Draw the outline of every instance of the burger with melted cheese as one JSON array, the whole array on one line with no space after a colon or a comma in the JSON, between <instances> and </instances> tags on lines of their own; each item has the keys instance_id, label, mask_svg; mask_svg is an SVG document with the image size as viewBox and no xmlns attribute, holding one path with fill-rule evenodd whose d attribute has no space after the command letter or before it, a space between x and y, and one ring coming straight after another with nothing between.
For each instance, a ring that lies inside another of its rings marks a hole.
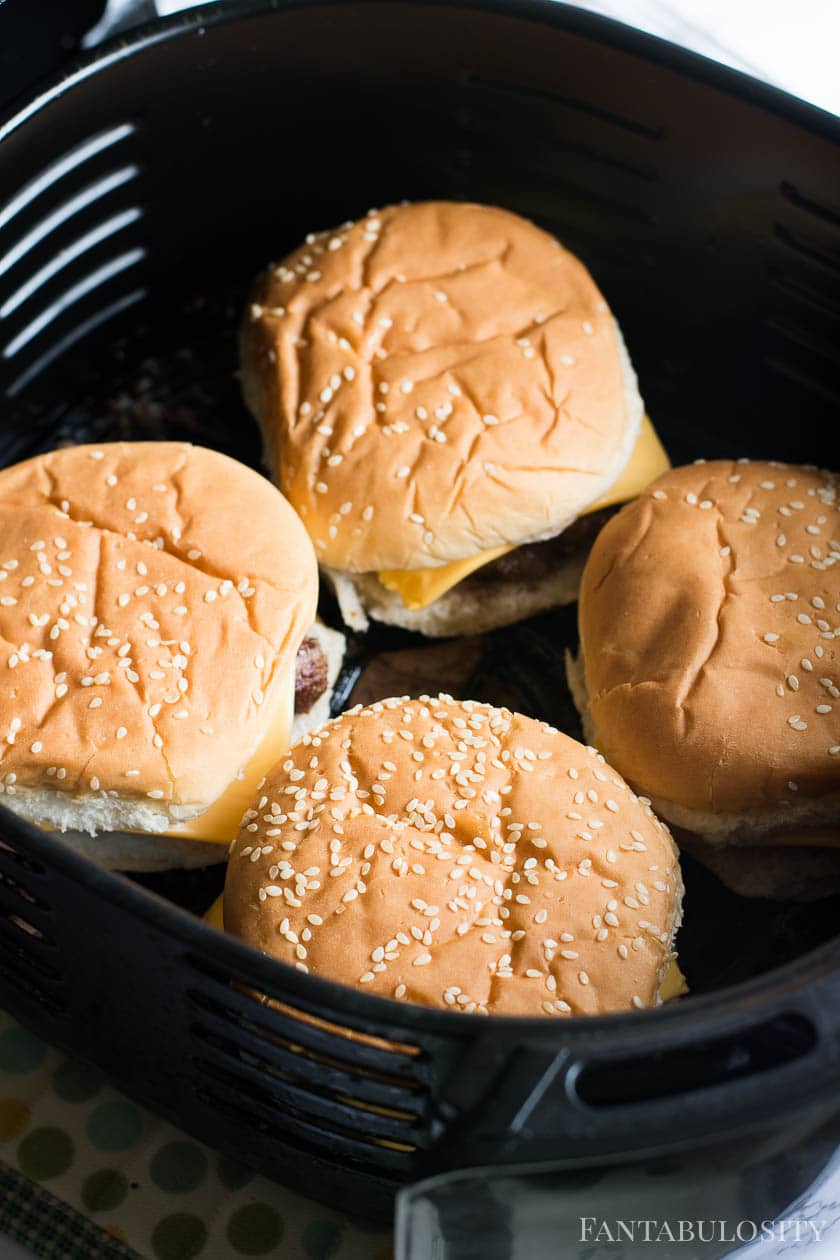
<instances>
[{"instance_id":1,"label":"burger with melted cheese","mask_svg":"<svg viewBox=\"0 0 840 1260\"><path fill-rule=\"evenodd\" d=\"M583 576L579 606L580 656L570 669L570 680L588 737L673 828L679 841L740 893L804 900L840 890L840 478L814 468L763 462L717 461L673 469L611 520L596 540Z\"/></svg>"},{"instance_id":2,"label":"burger with melted cheese","mask_svg":"<svg viewBox=\"0 0 840 1260\"><path fill-rule=\"evenodd\" d=\"M313 547L295 512L268 480L225 456L184 443L112 443L59 450L0 471L0 802L30 821L55 830L102 865L143 870L223 860L257 784L294 736L326 717L329 692L341 655L342 637L314 622L318 585Z\"/></svg>"},{"instance_id":3,"label":"burger with melted cheese","mask_svg":"<svg viewBox=\"0 0 840 1260\"><path fill-rule=\"evenodd\" d=\"M647 418L617 323L586 268L552 236L511 212L483 205L431 202L389 207L331 231L313 234L279 266L272 266L257 279L241 333L242 380L246 400L263 429L267 458L279 485L304 522L349 625L364 630L370 618L435 635L481 632L576 598L582 562L605 513L635 495L669 463Z\"/></svg>"}]
</instances>

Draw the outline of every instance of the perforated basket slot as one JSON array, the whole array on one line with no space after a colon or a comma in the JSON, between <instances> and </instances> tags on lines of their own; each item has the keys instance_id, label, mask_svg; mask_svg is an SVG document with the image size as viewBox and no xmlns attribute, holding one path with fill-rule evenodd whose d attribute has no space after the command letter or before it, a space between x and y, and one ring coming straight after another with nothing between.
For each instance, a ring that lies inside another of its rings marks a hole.
<instances>
[{"instance_id":1,"label":"perforated basket slot","mask_svg":"<svg viewBox=\"0 0 840 1260\"><path fill-rule=\"evenodd\" d=\"M52 909L48 896L46 873L42 865L10 845L0 841L0 1003L5 991L20 999L31 1009L44 1008L54 1019L64 1013L64 974L53 934Z\"/></svg>"},{"instance_id":2,"label":"perforated basket slot","mask_svg":"<svg viewBox=\"0 0 840 1260\"><path fill-rule=\"evenodd\" d=\"M144 296L145 288L133 275L147 253L139 235L143 212L135 185L142 169L125 144L135 133L134 124L126 123L100 132L72 148L32 178L0 210L0 277L3 282L3 299L0 308L0 356L5 364L6 396L15 397L53 361L63 355L71 346Z\"/></svg>"},{"instance_id":3,"label":"perforated basket slot","mask_svg":"<svg viewBox=\"0 0 840 1260\"><path fill-rule=\"evenodd\" d=\"M29 918L5 907L0 893L0 932L9 952L13 953L19 962L23 964L44 981L57 984L62 982L63 978L54 953L51 960L48 953L55 946Z\"/></svg>"},{"instance_id":4,"label":"perforated basket slot","mask_svg":"<svg viewBox=\"0 0 840 1260\"><path fill-rule=\"evenodd\" d=\"M790 181L785 180L780 183L780 192L790 203L799 209L840 228L840 206L831 206L822 203L811 195L802 191Z\"/></svg>"},{"instance_id":5,"label":"perforated basket slot","mask_svg":"<svg viewBox=\"0 0 840 1260\"><path fill-rule=\"evenodd\" d=\"M37 885L23 864L9 863L7 867L0 860L0 890L6 888L22 901L28 902L30 906L36 906L45 910L49 910L49 903L33 891Z\"/></svg>"},{"instance_id":6,"label":"perforated basket slot","mask_svg":"<svg viewBox=\"0 0 840 1260\"><path fill-rule=\"evenodd\" d=\"M210 1099L219 1107L233 1108L240 1124L250 1125L282 1144L295 1143L335 1162L408 1174L416 1149L413 1144L388 1138L376 1138L365 1123L373 1119L349 1108L335 1107L333 1123L320 1123L307 1106L300 1109L289 1096L271 1090L263 1074L256 1072L252 1081L240 1072L230 1072L197 1056L192 1063L200 1083L196 1090L199 1096Z\"/></svg>"},{"instance_id":7,"label":"perforated basket slot","mask_svg":"<svg viewBox=\"0 0 840 1260\"><path fill-rule=\"evenodd\" d=\"M13 878L17 878L23 870L41 878L46 874L44 866L39 862L20 850L11 846L0 839L0 872L8 874Z\"/></svg>"},{"instance_id":8,"label":"perforated basket slot","mask_svg":"<svg viewBox=\"0 0 840 1260\"><path fill-rule=\"evenodd\" d=\"M814 236L781 222L774 224L774 232L777 239L786 247L817 266L825 269L833 275L840 275L840 252L835 252Z\"/></svg>"},{"instance_id":9,"label":"perforated basket slot","mask_svg":"<svg viewBox=\"0 0 840 1260\"><path fill-rule=\"evenodd\" d=\"M301 1117L333 1130L337 1127L348 1137L374 1143L379 1139L387 1139L413 1149L426 1142L425 1130L412 1115L383 1107L358 1107L352 1096L336 1093L325 1078L320 1089L309 1089L295 1081L270 1058L254 1054L223 1039L205 1036L203 1030L194 1028L193 1032L203 1042L204 1052L193 1060L208 1074L231 1085L235 1082L246 1092L252 1088L266 1091L273 1100L273 1105L284 1117L290 1109Z\"/></svg>"},{"instance_id":10,"label":"perforated basket slot","mask_svg":"<svg viewBox=\"0 0 840 1260\"><path fill-rule=\"evenodd\" d=\"M54 1017L64 1014L65 1006L63 992L64 979L54 949L40 939L37 931L24 916L2 910L0 912L0 994L11 993L15 999L15 1005L19 1010L21 1002L25 1008L38 1011L41 1007Z\"/></svg>"},{"instance_id":11,"label":"perforated basket slot","mask_svg":"<svg viewBox=\"0 0 840 1260\"><path fill-rule=\"evenodd\" d=\"M92 135L73 147L25 183L17 194L0 209L0 229L4 228L23 211L61 180L133 134L135 130L134 124L126 122L105 129Z\"/></svg>"},{"instance_id":12,"label":"perforated basket slot","mask_svg":"<svg viewBox=\"0 0 840 1260\"><path fill-rule=\"evenodd\" d=\"M780 267L771 264L769 271L773 284L785 306L786 310L796 309L825 317L835 324L840 322L840 284L835 292L825 286L816 284L813 276L807 270L801 270L793 277Z\"/></svg>"},{"instance_id":13,"label":"perforated basket slot","mask_svg":"<svg viewBox=\"0 0 840 1260\"><path fill-rule=\"evenodd\" d=\"M0 849L0 919L29 939L46 947L56 947L51 930L52 909L49 903L39 890L44 882L24 860L13 850L4 845Z\"/></svg>"},{"instance_id":14,"label":"perforated basket slot","mask_svg":"<svg viewBox=\"0 0 840 1260\"><path fill-rule=\"evenodd\" d=\"M547 106L575 114L573 130L585 135L587 118L628 133L647 141L659 141L665 136L665 126L650 119L645 120L609 109L592 101L543 86L468 73L465 77L469 84L496 92L502 99L505 95L517 98L518 105L517 114L522 117L521 102L531 99L539 106L535 112L545 114Z\"/></svg>"},{"instance_id":15,"label":"perforated basket slot","mask_svg":"<svg viewBox=\"0 0 840 1260\"><path fill-rule=\"evenodd\" d=\"M369 1024L358 1029L337 1014L333 1020L326 1018L322 1010L317 1014L269 995L265 997L252 993L242 977L220 974L214 966L194 955L189 955L190 964L215 984L187 990L186 998L205 1011L223 1012L228 1020L237 1021L288 1047L295 1046L320 1059L356 1072L366 1071L374 1078L399 1083L410 1081L424 1089L428 1083L429 1069L425 1057L418 1048L388 1038L386 1030L379 1030Z\"/></svg>"},{"instance_id":16,"label":"perforated basket slot","mask_svg":"<svg viewBox=\"0 0 840 1260\"><path fill-rule=\"evenodd\" d=\"M623 188L608 176L596 182L576 167L571 175L562 160L562 154L547 146L529 146L527 161L523 157L515 166L515 180L511 180L510 194L505 196L505 204L530 206L529 217L534 217L535 196L544 203L554 203L555 210L562 209L563 217L557 220L559 238L568 237L568 229L585 211L585 217L591 225L594 211L598 216L597 234L603 238L605 234L604 219L614 219L618 227L625 221L646 225L652 221L652 209L619 193L634 192L637 186L635 180L631 189ZM470 178L486 182L488 187L493 179L498 183L498 152L489 136L486 145L475 143L469 152ZM541 213L540 218L545 226L545 218Z\"/></svg>"},{"instance_id":17,"label":"perforated basket slot","mask_svg":"<svg viewBox=\"0 0 840 1260\"><path fill-rule=\"evenodd\" d=\"M638 160L629 158L625 148L615 152L608 147L609 135L602 136L602 144L597 144L598 136L594 130L589 142L583 142L576 131L570 132L561 125L561 120L550 113L539 112L528 123L529 140L528 153L546 162L546 167L574 162L577 170L586 172L591 179L606 187L626 184L630 188L655 182L658 176L657 167L640 155ZM480 107L464 110L459 118L460 130L467 136L472 136L490 149L503 143L513 149L521 138L521 122L506 119L503 113L488 111L483 100Z\"/></svg>"},{"instance_id":18,"label":"perforated basket slot","mask_svg":"<svg viewBox=\"0 0 840 1260\"><path fill-rule=\"evenodd\" d=\"M304 1047L282 1042L265 1034L259 1027L238 1021L232 1025L226 1020L226 1028L219 1023L212 1026L203 1023L194 1025L195 1034L215 1047L236 1057L244 1055L270 1063L274 1071L296 1084L320 1092L325 1090L364 1106L385 1108L389 1112L399 1112L402 1119L415 1120L424 1105L424 1096L411 1086L380 1079L363 1070L355 1072L351 1066L342 1066L321 1056L312 1056Z\"/></svg>"}]
</instances>

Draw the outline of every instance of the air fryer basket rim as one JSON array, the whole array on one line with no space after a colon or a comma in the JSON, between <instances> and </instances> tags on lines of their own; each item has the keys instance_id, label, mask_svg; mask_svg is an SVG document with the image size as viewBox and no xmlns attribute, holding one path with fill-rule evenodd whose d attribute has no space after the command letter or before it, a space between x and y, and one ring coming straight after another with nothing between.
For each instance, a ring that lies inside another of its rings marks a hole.
<instances>
[{"instance_id":1,"label":"air fryer basket rim","mask_svg":"<svg viewBox=\"0 0 840 1260\"><path fill-rule=\"evenodd\" d=\"M563 0L363 0L367 5L471 9L494 12L523 21L560 27L659 64L779 114L801 126L840 142L840 118L782 89L681 46L615 19L578 7ZM300 8L355 7L361 0L215 0L142 24L72 60L66 69L36 87L34 95L23 104L18 103L8 116L0 115L0 143L40 109L104 67L141 53L145 47L178 37L202 33L205 28Z\"/></svg>"},{"instance_id":2,"label":"air fryer basket rim","mask_svg":"<svg viewBox=\"0 0 840 1260\"><path fill-rule=\"evenodd\" d=\"M169 934L223 962L228 961L271 987L281 988L305 1009L309 1001L317 1008L320 998L347 1018L348 1026L364 1027L367 1019L390 1026L396 1036L420 1028L430 1033L488 1029L486 1017L430 1009L368 994L327 979L302 973L212 929L177 906L115 873L101 869L2 806L5 830L28 847L31 856L60 870L67 878L122 905L133 917L164 927ZM657 37L558 0L363 0L363 4L490 11L525 22L559 27L659 64L756 105L840 144L840 119L779 89ZM725 989L646 1012L579 1017L561 1020L495 1016L491 1024L510 1036L544 1041L554 1035L566 1044L619 1033L645 1043L649 1032L661 1038L671 1030L699 1026L710 1036L719 1024L729 1027L747 1012L754 1019L757 1007L787 999L795 1010L797 994L840 967L840 937L773 970ZM37 88L35 94L0 122L0 144L44 108L59 100L101 69L143 54L146 48L168 40L203 33L203 29L303 8L353 8L360 0L223 0L211 6L187 10L139 27L74 60L67 70Z\"/></svg>"}]
</instances>

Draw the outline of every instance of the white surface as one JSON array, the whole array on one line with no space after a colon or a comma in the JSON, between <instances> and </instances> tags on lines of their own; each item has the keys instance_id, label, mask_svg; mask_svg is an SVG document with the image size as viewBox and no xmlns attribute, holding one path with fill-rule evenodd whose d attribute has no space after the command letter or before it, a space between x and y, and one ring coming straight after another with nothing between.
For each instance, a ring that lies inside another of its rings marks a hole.
<instances>
[{"instance_id":1,"label":"white surface","mask_svg":"<svg viewBox=\"0 0 840 1260\"><path fill-rule=\"evenodd\" d=\"M638 27L764 79L830 111L840 114L840 0L580 0L579 7L599 12ZM156 0L158 12L164 15L194 6L197 0Z\"/></svg>"},{"instance_id":2,"label":"white surface","mask_svg":"<svg viewBox=\"0 0 840 1260\"><path fill-rule=\"evenodd\" d=\"M581 0L579 7L609 15L766 80L825 109L840 114L840 2L834 0L644 0Z\"/></svg>"}]
</instances>

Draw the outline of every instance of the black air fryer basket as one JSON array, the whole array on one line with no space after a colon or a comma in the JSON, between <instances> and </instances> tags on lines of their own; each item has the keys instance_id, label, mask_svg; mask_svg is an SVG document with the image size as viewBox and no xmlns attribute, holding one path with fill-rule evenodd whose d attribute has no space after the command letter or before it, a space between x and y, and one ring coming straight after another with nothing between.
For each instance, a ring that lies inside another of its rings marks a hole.
<instances>
[{"instance_id":1,"label":"black air fryer basket","mask_svg":"<svg viewBox=\"0 0 840 1260\"><path fill-rule=\"evenodd\" d=\"M537 220L585 259L620 317L651 414L675 462L728 454L835 463L840 395L840 124L813 108L664 43L549 0L253 0L216 6L144 28L89 55L0 126L0 459L7 463L64 442L167 436L210 444L258 464L257 434L237 395L234 328L251 275L306 234L392 200L438 197L496 202ZM427 1010L369 996L287 968L218 933L195 917L221 888L222 871L133 880L98 869L0 809L0 1003L46 1039L101 1066L117 1085L197 1137L311 1195L367 1217L387 1217L399 1188L450 1168L555 1165L578 1205L606 1168L633 1168L658 1188L675 1169L765 1168L763 1211L781 1209L823 1165L836 1139L840 1076L838 898L807 907L740 900L686 859L687 915L680 950L695 997L651 1012L582 1020L486 1018ZM564 610L490 636L474 647L460 693L512 704L579 733L563 680L562 648L574 641L574 610ZM370 658L419 648L409 635L380 629L352 649L340 696L370 685ZM407 657L433 680L443 657ZM493 1232L497 1205L478 1212Z\"/></svg>"}]
</instances>

